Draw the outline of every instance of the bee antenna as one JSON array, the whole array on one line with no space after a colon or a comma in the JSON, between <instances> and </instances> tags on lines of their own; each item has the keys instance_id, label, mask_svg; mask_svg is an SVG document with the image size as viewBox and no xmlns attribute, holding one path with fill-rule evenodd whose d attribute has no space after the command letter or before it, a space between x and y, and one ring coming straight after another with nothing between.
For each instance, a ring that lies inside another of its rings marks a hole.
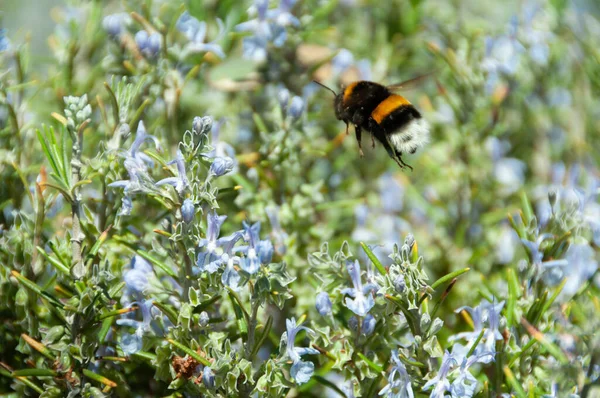
<instances>
[{"instance_id":1,"label":"bee antenna","mask_svg":"<svg viewBox=\"0 0 600 398\"><path fill-rule=\"evenodd\" d=\"M313 82L321 86L330 91L335 95L333 96L337 96L337 93L333 90L327 86L323 84L316 80L313 80Z\"/></svg>"}]
</instances>

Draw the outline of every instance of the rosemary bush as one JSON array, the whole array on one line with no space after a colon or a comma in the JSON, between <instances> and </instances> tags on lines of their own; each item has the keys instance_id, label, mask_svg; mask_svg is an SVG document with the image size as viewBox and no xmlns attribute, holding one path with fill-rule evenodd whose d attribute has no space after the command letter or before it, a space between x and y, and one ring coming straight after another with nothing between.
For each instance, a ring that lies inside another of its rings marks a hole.
<instances>
[{"instance_id":1,"label":"rosemary bush","mask_svg":"<svg viewBox=\"0 0 600 398\"><path fill-rule=\"evenodd\" d=\"M0 30L0 389L1 396L344 397L600 397L600 278L597 271L600 236L599 174L600 66L598 6L593 1L450 2L430 0L396 1L345 0L125 1L68 1L52 10L54 30L49 38L37 36L35 26ZM356 143L335 118L331 94L311 81L317 80L339 91L344 84L361 79L391 84L434 71L418 88L403 92L430 122L432 139L425 149L405 159L415 170L400 170L379 144L360 159ZM7 28L17 9L16 1L1 15ZM38 50L40 41L49 47L49 57Z\"/></svg>"}]
</instances>

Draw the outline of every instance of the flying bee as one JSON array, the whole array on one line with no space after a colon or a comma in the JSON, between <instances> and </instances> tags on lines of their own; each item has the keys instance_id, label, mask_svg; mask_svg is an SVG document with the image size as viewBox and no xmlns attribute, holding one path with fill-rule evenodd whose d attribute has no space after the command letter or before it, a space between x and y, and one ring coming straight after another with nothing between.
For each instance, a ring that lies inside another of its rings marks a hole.
<instances>
[{"instance_id":1,"label":"flying bee","mask_svg":"<svg viewBox=\"0 0 600 398\"><path fill-rule=\"evenodd\" d=\"M382 144L391 158L402 168L413 168L402 160L402 155L406 153L412 154L425 145L429 140L429 125L422 117L420 112L403 96L395 94L393 92L430 75L428 74L401 83L387 86L368 81L356 81L346 86L339 94L330 88L317 81L314 82L331 91L335 95L334 106L337 119L346 122L346 134L350 134L348 130L350 124L354 125L360 156L364 156L362 149L361 140L362 131L365 130L371 134L372 147L375 147L375 138Z\"/></svg>"}]
</instances>

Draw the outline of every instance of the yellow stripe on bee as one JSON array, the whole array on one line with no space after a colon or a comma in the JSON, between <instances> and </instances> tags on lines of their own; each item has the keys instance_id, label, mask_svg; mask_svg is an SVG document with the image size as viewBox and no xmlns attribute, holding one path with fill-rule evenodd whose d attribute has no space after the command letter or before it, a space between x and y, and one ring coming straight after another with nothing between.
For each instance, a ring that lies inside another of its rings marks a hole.
<instances>
[{"instance_id":1,"label":"yellow stripe on bee","mask_svg":"<svg viewBox=\"0 0 600 398\"><path fill-rule=\"evenodd\" d=\"M372 113L371 116L379 125L382 120L394 111L400 107L404 105L410 105L411 103L405 98L399 95L390 95L378 105Z\"/></svg>"},{"instance_id":2,"label":"yellow stripe on bee","mask_svg":"<svg viewBox=\"0 0 600 398\"><path fill-rule=\"evenodd\" d=\"M344 89L344 93L343 97L344 101L347 101L352 94L356 86L359 82L358 81L350 84Z\"/></svg>"}]
</instances>

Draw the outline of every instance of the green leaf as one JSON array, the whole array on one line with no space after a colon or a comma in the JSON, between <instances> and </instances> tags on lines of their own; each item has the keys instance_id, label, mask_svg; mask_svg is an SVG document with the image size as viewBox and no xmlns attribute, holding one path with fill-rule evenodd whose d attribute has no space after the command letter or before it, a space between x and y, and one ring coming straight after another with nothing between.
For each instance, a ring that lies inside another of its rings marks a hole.
<instances>
[{"instance_id":1,"label":"green leaf","mask_svg":"<svg viewBox=\"0 0 600 398\"><path fill-rule=\"evenodd\" d=\"M168 275L174 278L177 278L176 272L172 270L172 268L166 264L150 254L140 249L134 252L150 262L154 265L155 265Z\"/></svg>"},{"instance_id":2,"label":"green leaf","mask_svg":"<svg viewBox=\"0 0 600 398\"><path fill-rule=\"evenodd\" d=\"M375 363L369 359L363 354L359 352L356 354L374 371L378 373L382 373L383 372L383 368L379 365Z\"/></svg>"},{"instance_id":3,"label":"green leaf","mask_svg":"<svg viewBox=\"0 0 600 398\"><path fill-rule=\"evenodd\" d=\"M374 254L371 250L364 242L360 242L360 244L366 254L373 264L377 269L381 275L386 275L387 271L383 265Z\"/></svg>"},{"instance_id":4,"label":"green leaf","mask_svg":"<svg viewBox=\"0 0 600 398\"><path fill-rule=\"evenodd\" d=\"M432 289L436 289L439 286L448 281L451 281L452 279L469 271L470 269L469 267L459 270L455 271L444 276L435 281L431 286Z\"/></svg>"},{"instance_id":5,"label":"green leaf","mask_svg":"<svg viewBox=\"0 0 600 398\"><path fill-rule=\"evenodd\" d=\"M17 377L21 376L28 377L34 376L35 377L53 377L58 376L56 372L49 369L42 369L34 368L32 369L24 369L16 370L12 372L13 377Z\"/></svg>"},{"instance_id":6,"label":"green leaf","mask_svg":"<svg viewBox=\"0 0 600 398\"><path fill-rule=\"evenodd\" d=\"M527 396L521 385L516 378L513 373L508 366L504 366L503 370L505 374L508 383L513 389L515 393L518 398L526 398Z\"/></svg>"},{"instance_id":7,"label":"green leaf","mask_svg":"<svg viewBox=\"0 0 600 398\"><path fill-rule=\"evenodd\" d=\"M205 366L210 366L211 363L205 358L201 356L195 351L176 341L172 339L167 339L168 342L183 351L188 355L195 359L197 361Z\"/></svg>"},{"instance_id":8,"label":"green leaf","mask_svg":"<svg viewBox=\"0 0 600 398\"><path fill-rule=\"evenodd\" d=\"M510 328L516 324L516 305L517 301L521 294L519 283L516 274L512 268L507 268L508 293L507 308L506 312L507 320L507 324Z\"/></svg>"}]
</instances>

